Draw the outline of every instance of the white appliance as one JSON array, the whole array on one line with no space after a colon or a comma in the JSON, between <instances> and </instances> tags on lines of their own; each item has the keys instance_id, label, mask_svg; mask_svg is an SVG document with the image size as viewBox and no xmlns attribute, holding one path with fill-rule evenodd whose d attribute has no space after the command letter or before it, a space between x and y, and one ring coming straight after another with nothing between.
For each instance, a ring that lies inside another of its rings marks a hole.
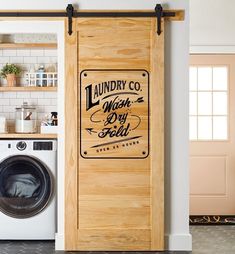
<instances>
[{"instance_id":1,"label":"white appliance","mask_svg":"<svg viewBox=\"0 0 235 254\"><path fill-rule=\"evenodd\" d=\"M56 174L57 142L54 140L1 140L0 143L0 240L37 240L42 239L47 240L55 238L56 226L56 200L55 196L56 188Z\"/></svg>"}]
</instances>

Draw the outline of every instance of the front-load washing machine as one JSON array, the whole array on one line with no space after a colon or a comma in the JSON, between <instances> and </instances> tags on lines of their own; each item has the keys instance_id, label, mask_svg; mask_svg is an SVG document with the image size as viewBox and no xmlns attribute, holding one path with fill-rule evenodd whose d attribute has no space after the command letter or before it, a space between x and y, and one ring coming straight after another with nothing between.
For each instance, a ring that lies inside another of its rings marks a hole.
<instances>
[{"instance_id":1,"label":"front-load washing machine","mask_svg":"<svg viewBox=\"0 0 235 254\"><path fill-rule=\"evenodd\" d=\"M56 179L57 143L55 140L1 140L0 143L0 240L23 240L54 239L56 230L56 200L55 196L56 186L55 187Z\"/></svg>"}]
</instances>

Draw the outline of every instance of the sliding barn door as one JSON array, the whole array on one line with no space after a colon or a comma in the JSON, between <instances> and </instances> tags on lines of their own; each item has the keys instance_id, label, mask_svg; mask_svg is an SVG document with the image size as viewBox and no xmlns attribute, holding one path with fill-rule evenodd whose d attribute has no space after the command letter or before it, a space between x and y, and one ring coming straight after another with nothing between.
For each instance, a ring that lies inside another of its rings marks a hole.
<instances>
[{"instance_id":1,"label":"sliding barn door","mask_svg":"<svg viewBox=\"0 0 235 254\"><path fill-rule=\"evenodd\" d=\"M65 246L67 250L162 250L164 246L164 202L163 155L164 147L163 120L164 94L163 79L164 57L164 33L157 35L156 18L78 18L73 20L73 32L71 36L66 33L66 147L65 238Z\"/></svg>"}]
</instances>

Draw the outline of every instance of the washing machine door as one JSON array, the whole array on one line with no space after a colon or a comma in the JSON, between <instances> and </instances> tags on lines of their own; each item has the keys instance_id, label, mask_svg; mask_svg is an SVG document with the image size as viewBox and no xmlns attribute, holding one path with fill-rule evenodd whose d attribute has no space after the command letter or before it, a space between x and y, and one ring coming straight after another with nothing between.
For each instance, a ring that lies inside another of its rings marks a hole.
<instances>
[{"instance_id":1,"label":"washing machine door","mask_svg":"<svg viewBox=\"0 0 235 254\"><path fill-rule=\"evenodd\" d=\"M28 218L33 216L37 214L43 210L47 205L50 200L52 193L53 185L52 178L48 169L42 162L35 158L28 156L18 155L20 156L13 156L6 159L0 163L0 210L7 215L16 218Z\"/></svg>"}]
</instances>

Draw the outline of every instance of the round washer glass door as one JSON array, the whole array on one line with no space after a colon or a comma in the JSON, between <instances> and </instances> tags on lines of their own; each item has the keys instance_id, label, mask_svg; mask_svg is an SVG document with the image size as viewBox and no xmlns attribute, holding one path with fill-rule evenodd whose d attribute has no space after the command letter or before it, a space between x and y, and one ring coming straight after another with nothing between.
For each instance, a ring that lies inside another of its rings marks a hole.
<instances>
[{"instance_id":1,"label":"round washer glass door","mask_svg":"<svg viewBox=\"0 0 235 254\"><path fill-rule=\"evenodd\" d=\"M12 217L19 218L28 218L33 216L37 214L43 210L47 205L52 195L52 179L50 174L47 168L42 162L35 158L28 156L21 155L17 156L14 156L7 158L0 163L0 210L7 215Z\"/></svg>"}]
</instances>

